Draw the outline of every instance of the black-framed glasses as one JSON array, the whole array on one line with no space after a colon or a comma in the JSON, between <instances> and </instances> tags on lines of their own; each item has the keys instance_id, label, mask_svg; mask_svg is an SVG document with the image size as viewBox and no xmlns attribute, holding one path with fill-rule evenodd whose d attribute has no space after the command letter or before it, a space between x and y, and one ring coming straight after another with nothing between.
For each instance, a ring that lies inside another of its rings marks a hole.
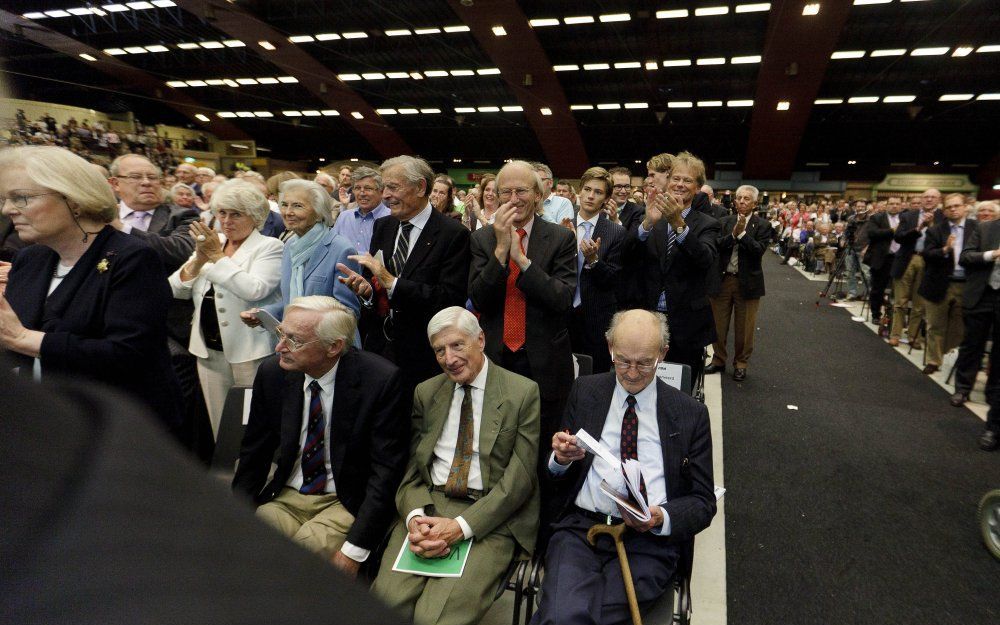
<instances>
[{"instance_id":1,"label":"black-framed glasses","mask_svg":"<svg viewBox=\"0 0 1000 625\"><path fill-rule=\"evenodd\" d=\"M310 344L324 340L319 338L310 341L302 342L291 338L280 328L276 328L275 332L278 337L279 343L283 340L292 352L297 351Z\"/></svg>"},{"instance_id":2,"label":"black-framed glasses","mask_svg":"<svg viewBox=\"0 0 1000 625\"><path fill-rule=\"evenodd\" d=\"M52 191L54 192L46 192L31 194L15 194L7 196L0 196L0 207L4 206L9 201L18 209L23 209L27 208L29 202L32 198L50 195L59 195L64 197L61 193Z\"/></svg>"},{"instance_id":3,"label":"black-framed glasses","mask_svg":"<svg viewBox=\"0 0 1000 625\"><path fill-rule=\"evenodd\" d=\"M628 184L617 184L612 187L616 190L629 190L632 186Z\"/></svg>"}]
</instances>

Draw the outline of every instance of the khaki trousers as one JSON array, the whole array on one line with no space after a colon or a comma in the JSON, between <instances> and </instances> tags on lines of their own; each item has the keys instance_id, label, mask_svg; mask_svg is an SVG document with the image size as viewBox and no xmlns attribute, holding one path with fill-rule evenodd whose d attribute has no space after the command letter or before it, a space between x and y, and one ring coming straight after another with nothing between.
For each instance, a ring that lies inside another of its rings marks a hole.
<instances>
[{"instance_id":1,"label":"khaki trousers","mask_svg":"<svg viewBox=\"0 0 1000 625\"><path fill-rule=\"evenodd\" d=\"M417 625L477 625L492 605L495 591L515 552L515 539L500 528L486 535L474 537L462 578L433 578L395 572L392 569L401 547L407 539L407 531L403 522L399 522L394 529L377 577L371 590L393 610ZM471 501L450 499L442 493L431 491L431 495L437 516L455 518L471 505Z\"/></svg>"},{"instance_id":2,"label":"khaki trousers","mask_svg":"<svg viewBox=\"0 0 1000 625\"><path fill-rule=\"evenodd\" d=\"M735 353L734 368L746 368L754 347L755 322L760 299L744 299L740 294L737 276L726 274L723 278L719 295L710 298L711 305L716 325L717 339L713 346L712 365L723 366L727 362L727 344L730 321L732 317L734 328L734 349Z\"/></svg>"},{"instance_id":3,"label":"khaki trousers","mask_svg":"<svg viewBox=\"0 0 1000 625\"><path fill-rule=\"evenodd\" d=\"M943 355L959 345L962 341L964 330L962 314L962 298L964 287L964 282L951 282L943 301L935 303L925 300L927 324L927 363L940 366L942 362Z\"/></svg>"},{"instance_id":4,"label":"khaki trousers","mask_svg":"<svg viewBox=\"0 0 1000 625\"><path fill-rule=\"evenodd\" d=\"M920 322L924 316L924 299L918 295L917 291L922 280L925 266L923 257L918 254L914 253L904 273L901 278L893 280L893 315L890 333L890 338L898 339L902 337L905 321L905 310L910 304L910 311L907 332L907 338L912 342L916 340Z\"/></svg>"},{"instance_id":5,"label":"khaki trousers","mask_svg":"<svg viewBox=\"0 0 1000 625\"><path fill-rule=\"evenodd\" d=\"M316 495L305 495L292 488L285 487L275 499L258 507L256 514L261 519L306 549L324 555L329 560L342 546L354 522L354 516L341 504L336 494Z\"/></svg>"}]
</instances>

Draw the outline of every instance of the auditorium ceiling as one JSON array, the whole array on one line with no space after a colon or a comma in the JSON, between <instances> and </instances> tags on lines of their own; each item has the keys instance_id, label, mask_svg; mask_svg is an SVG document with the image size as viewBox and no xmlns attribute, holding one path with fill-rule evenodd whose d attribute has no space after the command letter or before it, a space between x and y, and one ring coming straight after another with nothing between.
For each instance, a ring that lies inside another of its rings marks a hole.
<instances>
[{"instance_id":1,"label":"auditorium ceiling","mask_svg":"<svg viewBox=\"0 0 1000 625\"><path fill-rule=\"evenodd\" d=\"M298 159L355 157L376 160L405 150L449 166L485 167L516 157L547 160L559 175L576 177L587 164L637 164L656 152L687 149L705 158L711 170L743 170L745 178L787 178L794 172L817 170L832 178L880 177L886 171L974 172L998 158L1000 119L1000 14L996 0L735 1L731 0L520 0L153 0L118 4L77 0L5 0L0 15L4 70L17 97L116 111L133 110L141 120L202 127L222 137L252 136L275 157Z\"/></svg>"}]
</instances>

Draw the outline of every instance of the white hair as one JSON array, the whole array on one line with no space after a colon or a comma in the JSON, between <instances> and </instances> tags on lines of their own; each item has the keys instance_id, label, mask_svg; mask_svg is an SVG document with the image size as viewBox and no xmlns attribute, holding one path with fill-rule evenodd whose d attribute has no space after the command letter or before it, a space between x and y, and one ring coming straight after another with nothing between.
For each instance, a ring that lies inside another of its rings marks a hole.
<instances>
[{"instance_id":1,"label":"white hair","mask_svg":"<svg viewBox=\"0 0 1000 625\"><path fill-rule=\"evenodd\" d=\"M759 189L751 185L741 185L735 190L734 197L744 191L748 192L752 197L752 201L756 202L759 196Z\"/></svg>"},{"instance_id":2,"label":"white hair","mask_svg":"<svg viewBox=\"0 0 1000 625\"><path fill-rule=\"evenodd\" d=\"M279 203L282 202L285 194L291 191L302 191L306 193L309 199L310 204L323 223L328 226L332 226L334 220L331 209L332 199L326 189L316 182L297 178L287 180L281 183L279 187Z\"/></svg>"},{"instance_id":3,"label":"white hair","mask_svg":"<svg viewBox=\"0 0 1000 625\"><path fill-rule=\"evenodd\" d=\"M285 308L285 314L295 309L319 312L323 314L316 326L315 331L318 338L329 344L342 340L346 343L353 341L357 323L353 312L337 300L328 296L313 295L294 298Z\"/></svg>"},{"instance_id":4,"label":"white hair","mask_svg":"<svg viewBox=\"0 0 1000 625\"><path fill-rule=\"evenodd\" d=\"M194 195L194 191L192 187L184 183L175 183L170 189L170 194L172 195L179 189L185 189L189 191Z\"/></svg>"},{"instance_id":5,"label":"white hair","mask_svg":"<svg viewBox=\"0 0 1000 625\"><path fill-rule=\"evenodd\" d=\"M332 185L333 189L336 190L340 187L337 182L331 175L322 172L317 174L313 180L315 182L318 184L322 184L321 181L325 181Z\"/></svg>"},{"instance_id":6,"label":"white hair","mask_svg":"<svg viewBox=\"0 0 1000 625\"><path fill-rule=\"evenodd\" d=\"M669 346L670 335L667 316L660 312L656 312L645 310L641 311L654 317L659 326L660 346L661 351ZM618 327L628 313L633 312L632 310L623 310L614 314L609 327L605 334L605 338L610 344L614 344L614 336Z\"/></svg>"},{"instance_id":7,"label":"white hair","mask_svg":"<svg viewBox=\"0 0 1000 625\"><path fill-rule=\"evenodd\" d=\"M3 149L0 153L0 170L22 167L29 179L40 186L61 194L71 206L83 216L102 223L110 223L118 214L118 205L108 181L87 161L66 149L53 146L25 146Z\"/></svg>"},{"instance_id":8,"label":"white hair","mask_svg":"<svg viewBox=\"0 0 1000 625\"><path fill-rule=\"evenodd\" d=\"M429 194L432 188L435 175L433 170L429 164L424 159L407 155L403 155L391 158L382 163L380 168L383 176L387 170L397 167L402 167L403 177L412 185L417 187L422 179L425 183L425 195Z\"/></svg>"},{"instance_id":9,"label":"white hair","mask_svg":"<svg viewBox=\"0 0 1000 625\"><path fill-rule=\"evenodd\" d=\"M380 191L385 187L380 173L376 170L370 167L364 166L356 167L352 172L352 184L356 184L366 178L372 178Z\"/></svg>"},{"instance_id":10,"label":"white hair","mask_svg":"<svg viewBox=\"0 0 1000 625\"><path fill-rule=\"evenodd\" d=\"M476 338L483 332L475 315L463 307L453 306L444 309L435 314L428 323L427 330L428 341L432 341L434 336L447 329L454 328L471 337Z\"/></svg>"},{"instance_id":11,"label":"white hair","mask_svg":"<svg viewBox=\"0 0 1000 625\"><path fill-rule=\"evenodd\" d=\"M115 158L109 166L109 172L112 177L118 177L121 164L124 160L131 158L141 159L154 167L158 176L163 176L162 169L145 156L138 154L129 153Z\"/></svg>"},{"instance_id":12,"label":"white hair","mask_svg":"<svg viewBox=\"0 0 1000 625\"><path fill-rule=\"evenodd\" d=\"M270 208L267 197L253 185L238 179L234 179L221 184L213 193L210 204L210 208L213 214L217 215L219 210L231 210L247 215L253 219L257 229L261 228L266 221Z\"/></svg>"},{"instance_id":13,"label":"white hair","mask_svg":"<svg viewBox=\"0 0 1000 625\"><path fill-rule=\"evenodd\" d=\"M199 167L196 171L197 174L202 175L215 176L216 174L214 170L208 167Z\"/></svg>"}]
</instances>

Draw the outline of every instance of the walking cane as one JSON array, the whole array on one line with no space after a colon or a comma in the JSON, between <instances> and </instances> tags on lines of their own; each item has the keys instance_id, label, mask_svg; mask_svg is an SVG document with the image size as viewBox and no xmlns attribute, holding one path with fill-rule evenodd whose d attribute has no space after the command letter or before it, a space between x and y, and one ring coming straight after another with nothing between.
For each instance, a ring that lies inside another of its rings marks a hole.
<instances>
[{"instance_id":1,"label":"walking cane","mask_svg":"<svg viewBox=\"0 0 1000 625\"><path fill-rule=\"evenodd\" d=\"M623 542L623 534L626 528L625 524L611 525L600 523L591 527L587 534L588 542L592 545L596 545L597 537L602 534L606 534L612 537L617 551L632 619L633 625L642 625L641 617L630 570Z\"/></svg>"}]
</instances>

